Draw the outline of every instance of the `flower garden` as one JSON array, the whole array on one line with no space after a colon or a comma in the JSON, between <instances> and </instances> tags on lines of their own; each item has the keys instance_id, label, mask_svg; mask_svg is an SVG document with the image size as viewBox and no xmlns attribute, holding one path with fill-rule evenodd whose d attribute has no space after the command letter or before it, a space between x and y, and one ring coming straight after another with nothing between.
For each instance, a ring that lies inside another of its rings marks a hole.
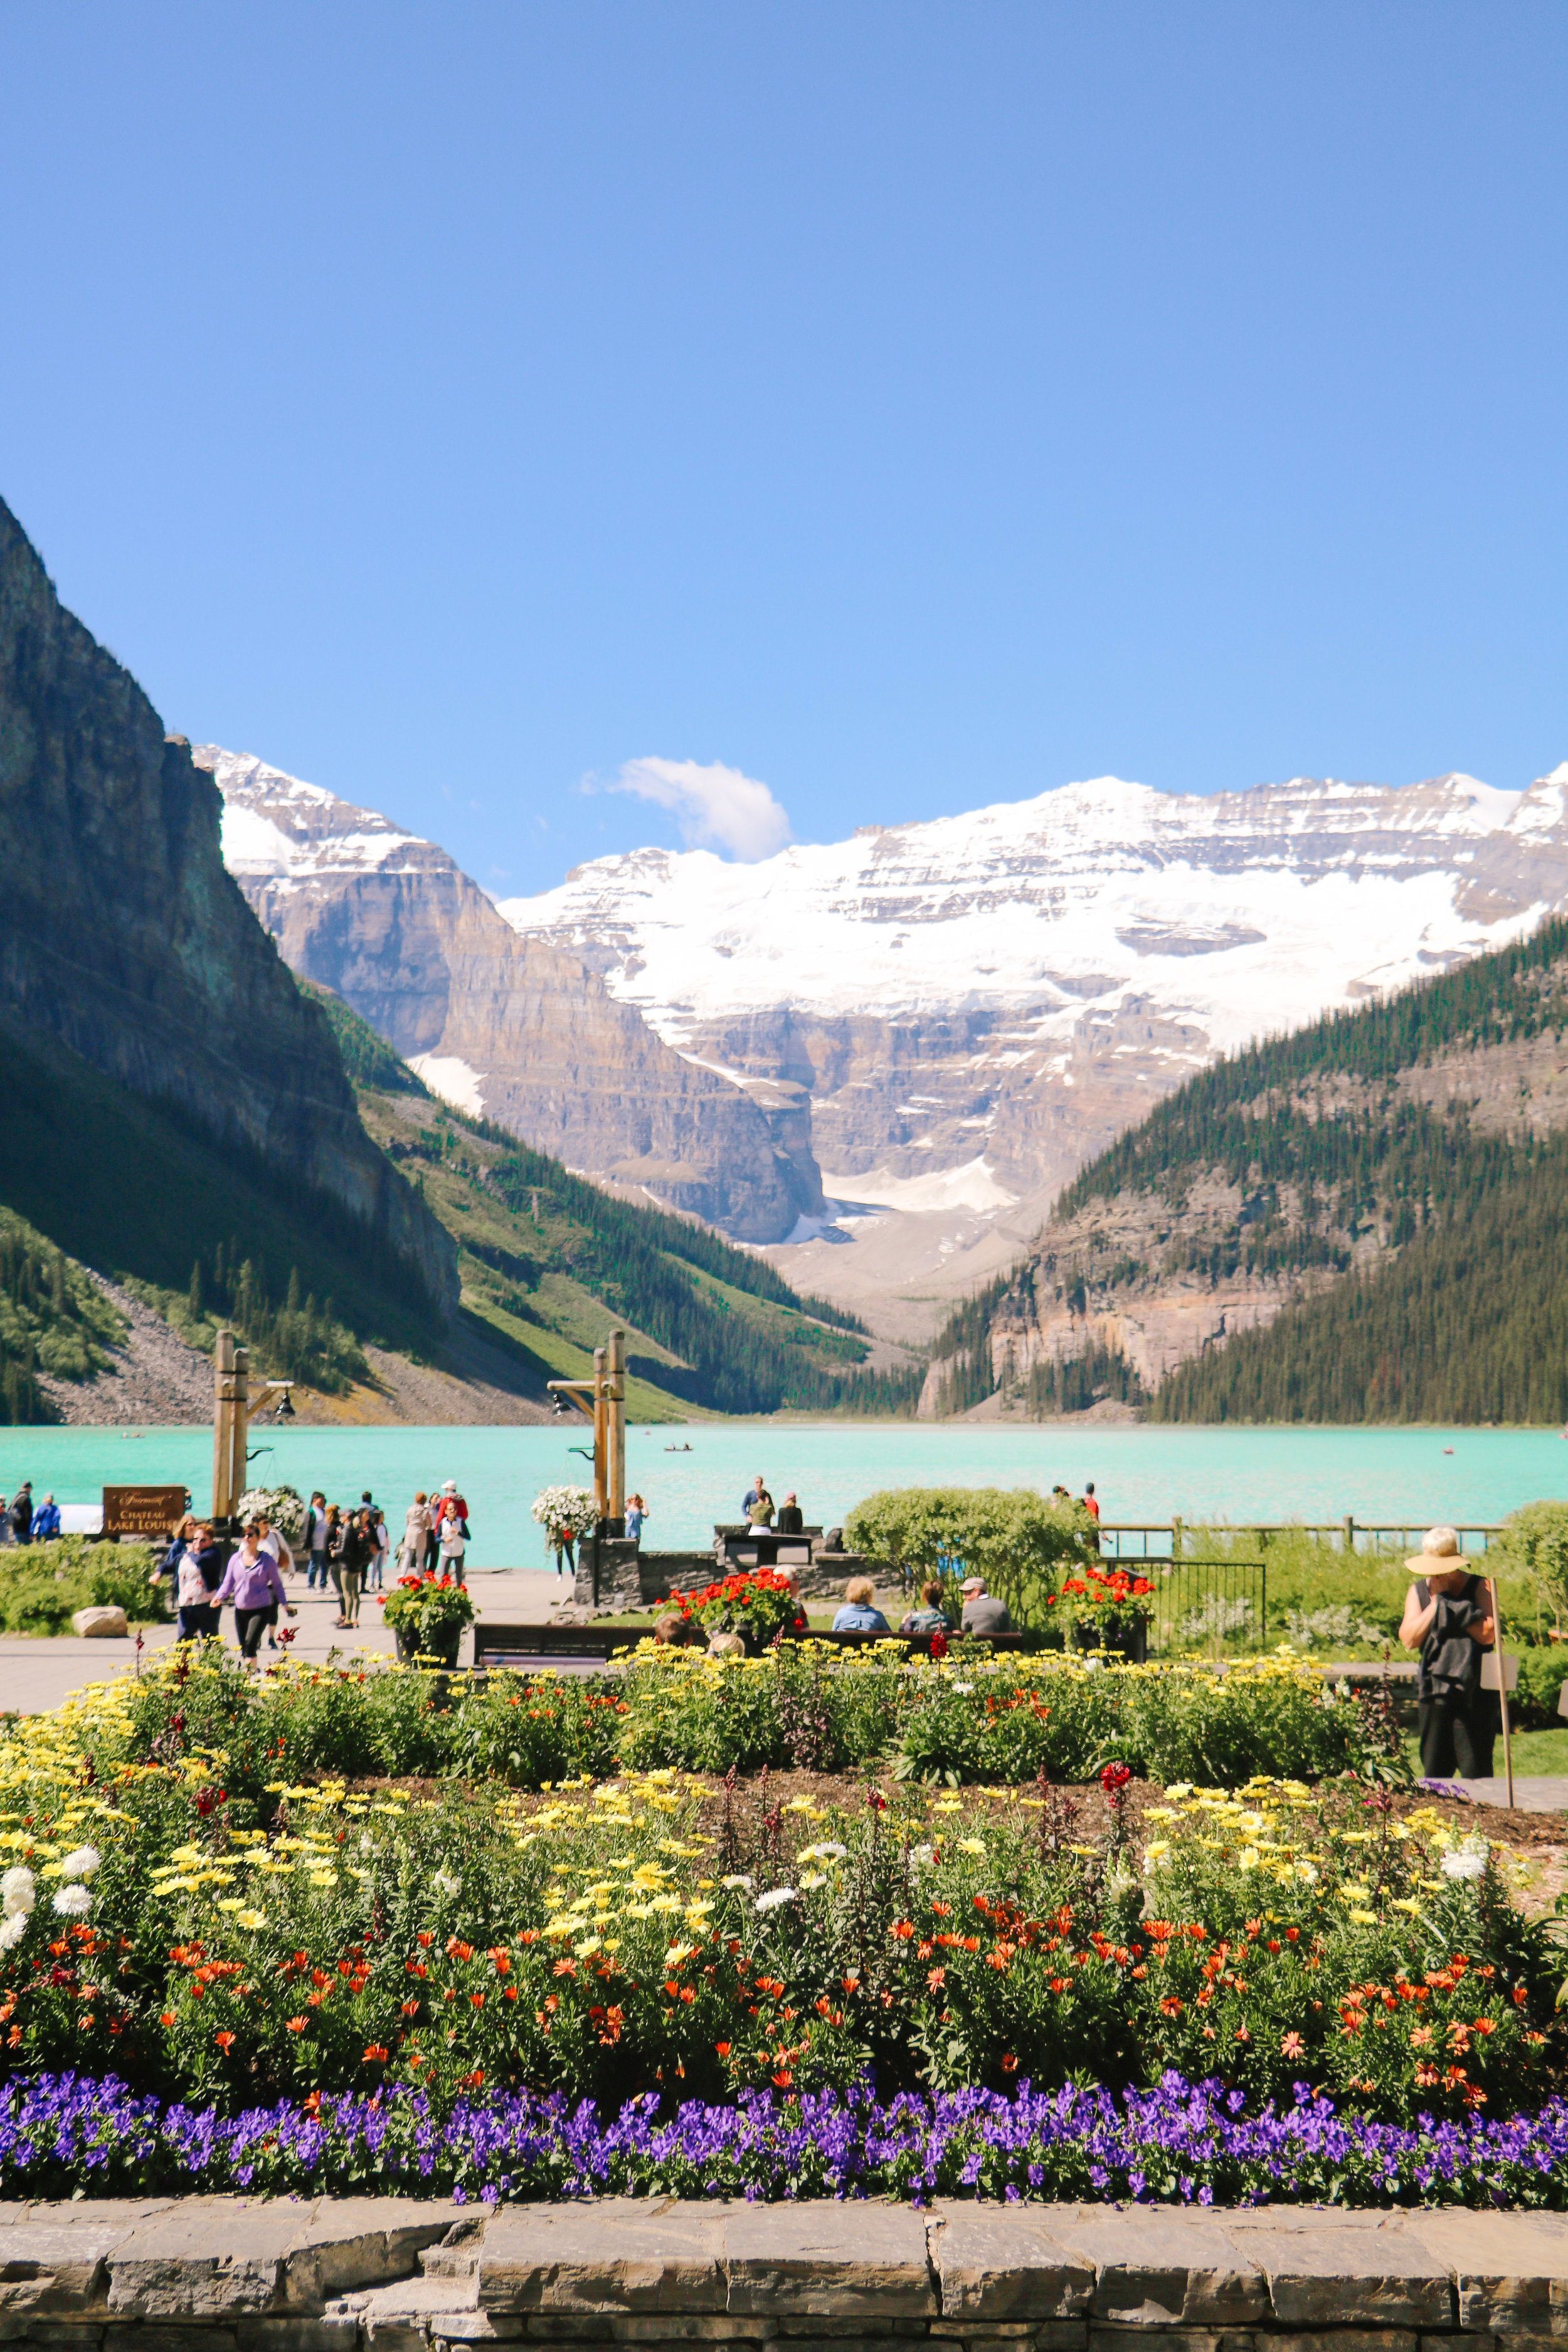
<instances>
[{"instance_id":1,"label":"flower garden","mask_svg":"<svg viewBox=\"0 0 1568 2352\"><path fill-rule=\"evenodd\" d=\"M58 1713L11 1723L0 1739L0 2030L12 2070L0 2099L0 2173L7 2197L163 2189L424 2189L483 2199L595 2194L1281 2198L1568 2205L1559 1918L1545 1915L1528 1864L1391 1783L1378 1714L1286 1658L1217 1674L1052 1656L996 1660L964 1644L936 1664L880 1644L847 1658L807 1642L750 1659L646 1648L615 1676L461 1676L285 1665L258 1679L210 1653L84 1693Z\"/></svg>"}]
</instances>

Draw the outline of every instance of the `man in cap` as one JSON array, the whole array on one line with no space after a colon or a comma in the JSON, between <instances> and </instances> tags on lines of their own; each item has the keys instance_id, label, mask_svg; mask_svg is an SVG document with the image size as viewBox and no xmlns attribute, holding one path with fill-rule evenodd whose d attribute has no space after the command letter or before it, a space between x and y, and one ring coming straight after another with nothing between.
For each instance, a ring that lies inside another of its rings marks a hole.
<instances>
[{"instance_id":1,"label":"man in cap","mask_svg":"<svg viewBox=\"0 0 1568 2352\"><path fill-rule=\"evenodd\" d=\"M964 1633L989 1634L1011 1630L1010 1615L1005 1603L987 1592L984 1576L971 1575L963 1580L961 1589L963 1595L962 1629Z\"/></svg>"}]
</instances>

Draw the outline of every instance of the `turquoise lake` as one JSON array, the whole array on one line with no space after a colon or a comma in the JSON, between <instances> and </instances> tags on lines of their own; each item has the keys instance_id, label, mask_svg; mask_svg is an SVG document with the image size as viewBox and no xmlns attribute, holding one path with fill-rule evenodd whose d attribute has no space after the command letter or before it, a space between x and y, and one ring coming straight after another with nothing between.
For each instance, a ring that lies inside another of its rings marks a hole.
<instances>
[{"instance_id":1,"label":"turquoise lake","mask_svg":"<svg viewBox=\"0 0 1568 2352\"><path fill-rule=\"evenodd\" d=\"M1106 1425L998 1428L970 1425L733 1423L628 1431L627 1481L651 1506L645 1543L651 1549L707 1546L715 1519L734 1519L752 1472L763 1470L776 1500L795 1487L809 1522L832 1525L877 1487L938 1484L1050 1486L1059 1479L1076 1493L1092 1477L1107 1520L1340 1520L1348 1511L1363 1522L1495 1522L1529 1499L1568 1495L1568 1446L1555 1431L1190 1428ZM253 1430L252 1477L353 1501L368 1487L396 1525L414 1491L455 1477L470 1504L473 1566L542 1568L549 1558L529 1507L543 1485L586 1482L576 1426ZM0 1490L8 1496L25 1475L64 1503L97 1503L103 1484L187 1484L199 1509L210 1500L211 1431L200 1428L0 1430ZM689 1439L690 1454L664 1450Z\"/></svg>"}]
</instances>

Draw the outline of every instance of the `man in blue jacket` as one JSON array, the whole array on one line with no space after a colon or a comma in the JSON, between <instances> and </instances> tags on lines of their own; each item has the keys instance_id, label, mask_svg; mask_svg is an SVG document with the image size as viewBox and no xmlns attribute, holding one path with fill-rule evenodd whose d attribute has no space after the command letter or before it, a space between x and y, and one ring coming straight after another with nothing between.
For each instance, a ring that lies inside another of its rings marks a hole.
<instances>
[{"instance_id":1,"label":"man in blue jacket","mask_svg":"<svg viewBox=\"0 0 1568 2352\"><path fill-rule=\"evenodd\" d=\"M61 1530L61 1517L59 1508L51 1492L47 1494L32 1522L31 1538L34 1542L46 1541L58 1537Z\"/></svg>"}]
</instances>

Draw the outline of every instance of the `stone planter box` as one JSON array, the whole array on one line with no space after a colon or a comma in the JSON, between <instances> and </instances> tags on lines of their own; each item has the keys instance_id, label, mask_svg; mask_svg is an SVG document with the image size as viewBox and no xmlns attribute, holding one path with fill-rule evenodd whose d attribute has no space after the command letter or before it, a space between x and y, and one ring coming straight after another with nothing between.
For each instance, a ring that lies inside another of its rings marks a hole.
<instances>
[{"instance_id":1,"label":"stone planter box","mask_svg":"<svg viewBox=\"0 0 1568 2352\"><path fill-rule=\"evenodd\" d=\"M1562 2352L1568 2336L1568 2219L1552 2214L1279 2207L1240 2210L941 2203L925 2211L886 2204L821 2201L765 2205L653 2199L501 2208L388 2199L161 2199L0 2205L0 2340L148 2352L436 2352L495 2342L610 2347L777 2344L781 2352L848 2352L894 2343L1003 2352Z\"/></svg>"}]
</instances>

